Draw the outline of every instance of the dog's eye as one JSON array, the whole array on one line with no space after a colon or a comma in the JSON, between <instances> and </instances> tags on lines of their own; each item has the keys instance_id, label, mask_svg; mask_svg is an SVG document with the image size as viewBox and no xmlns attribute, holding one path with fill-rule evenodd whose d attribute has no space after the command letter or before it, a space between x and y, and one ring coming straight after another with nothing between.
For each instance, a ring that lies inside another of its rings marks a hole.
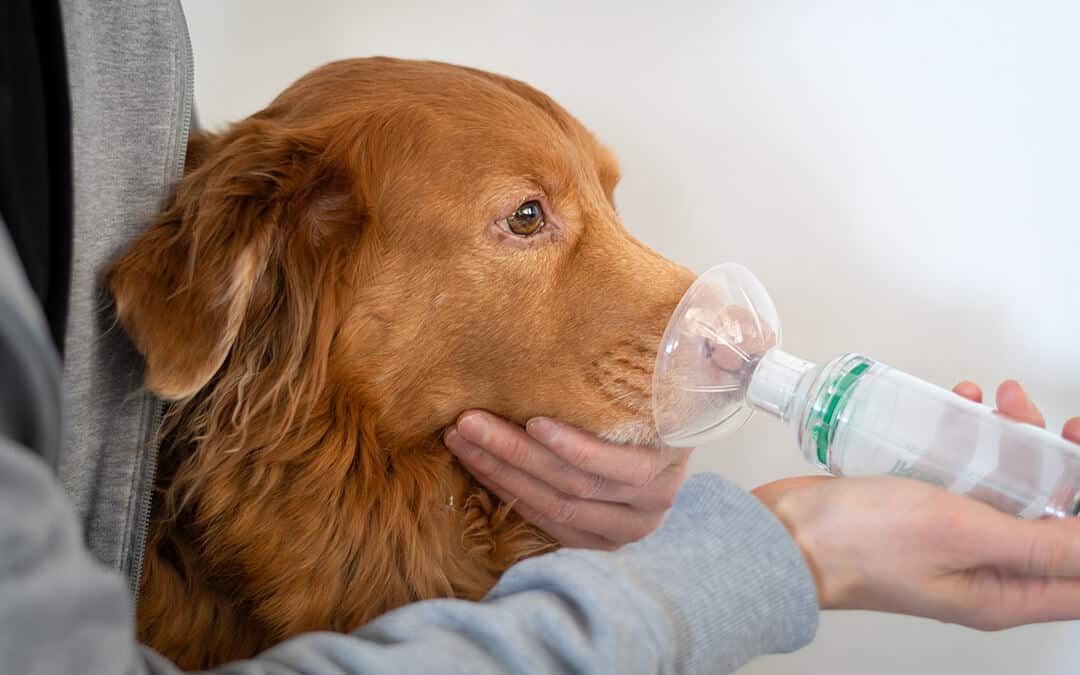
<instances>
[{"instance_id":1,"label":"dog's eye","mask_svg":"<svg viewBox=\"0 0 1080 675\"><path fill-rule=\"evenodd\" d=\"M544 214L539 202L534 200L521 204L505 221L508 229L514 234L520 236L529 236L538 232L544 225Z\"/></svg>"}]
</instances>

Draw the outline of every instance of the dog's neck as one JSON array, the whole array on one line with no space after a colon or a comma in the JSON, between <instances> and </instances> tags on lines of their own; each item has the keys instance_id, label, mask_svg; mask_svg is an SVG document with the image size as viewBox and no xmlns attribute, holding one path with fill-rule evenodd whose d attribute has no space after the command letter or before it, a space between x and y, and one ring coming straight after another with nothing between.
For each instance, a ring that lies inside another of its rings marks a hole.
<instances>
[{"instance_id":1,"label":"dog's neck","mask_svg":"<svg viewBox=\"0 0 1080 675\"><path fill-rule=\"evenodd\" d=\"M204 435L197 406L177 412L176 429L190 441L170 448L182 454L164 491L166 508L155 523L185 549L197 551L191 572L209 579L229 579L225 592L248 604L261 597L252 610L259 620L289 634L312 629L350 630L381 612L422 597L481 597L504 568L522 557L550 549L552 543L531 529L472 480L446 451L438 437L428 437L423 444L390 452L379 443L375 416L351 398L329 396L301 418L272 446L229 447ZM180 508L179 519L170 519L169 505ZM275 438L250 430L247 439Z\"/></svg>"}]
</instances>

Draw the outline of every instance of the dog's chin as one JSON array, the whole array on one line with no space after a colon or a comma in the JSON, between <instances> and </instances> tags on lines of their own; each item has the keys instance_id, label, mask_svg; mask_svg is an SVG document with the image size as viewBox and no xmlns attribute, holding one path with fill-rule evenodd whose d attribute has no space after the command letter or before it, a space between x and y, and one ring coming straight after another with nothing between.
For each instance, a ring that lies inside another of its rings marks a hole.
<instances>
[{"instance_id":1,"label":"dog's chin","mask_svg":"<svg viewBox=\"0 0 1080 675\"><path fill-rule=\"evenodd\" d=\"M632 445L642 447L660 448L664 446L653 422L624 422L597 434L602 439L611 443L623 445Z\"/></svg>"}]
</instances>

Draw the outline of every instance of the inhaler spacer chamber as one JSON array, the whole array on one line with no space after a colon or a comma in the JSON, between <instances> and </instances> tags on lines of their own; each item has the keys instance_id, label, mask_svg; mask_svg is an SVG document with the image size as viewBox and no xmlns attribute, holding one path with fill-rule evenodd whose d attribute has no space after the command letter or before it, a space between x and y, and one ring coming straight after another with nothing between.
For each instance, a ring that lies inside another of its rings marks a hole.
<instances>
[{"instance_id":1,"label":"inhaler spacer chamber","mask_svg":"<svg viewBox=\"0 0 1080 675\"><path fill-rule=\"evenodd\" d=\"M730 263L711 268L690 287L677 307L663 335L653 375L653 409L657 431L666 445L696 447L736 431L759 409L793 427L796 442L807 460L837 476L890 475L919 479L977 499L1006 512L1028 518L1075 515L1080 511L1080 447L1037 427L1009 420L987 407L858 354L845 354L821 366L781 351L781 327L776 308L761 282L746 268Z\"/></svg>"}]
</instances>

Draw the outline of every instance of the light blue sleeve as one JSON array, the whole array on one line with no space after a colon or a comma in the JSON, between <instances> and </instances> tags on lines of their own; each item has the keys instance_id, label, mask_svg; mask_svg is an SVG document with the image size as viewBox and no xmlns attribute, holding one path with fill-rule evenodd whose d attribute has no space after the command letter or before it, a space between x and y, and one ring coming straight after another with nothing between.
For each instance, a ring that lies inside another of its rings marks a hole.
<instances>
[{"instance_id":1,"label":"light blue sleeve","mask_svg":"<svg viewBox=\"0 0 1080 675\"><path fill-rule=\"evenodd\" d=\"M565 550L523 562L510 570L484 601L433 600L407 606L383 616L352 635L313 632L287 641L254 659L221 666L215 673L242 675L282 674L337 675L360 673L728 673L761 654L790 651L809 643L815 632L818 612L816 593L809 572L782 526L746 493L712 475L691 477L663 527L645 540L612 553ZM0 660L6 673L177 673L174 667L152 651L136 646L128 594L120 576L93 561L83 547L73 512L43 463L9 442L0 442Z\"/></svg>"}]
</instances>

